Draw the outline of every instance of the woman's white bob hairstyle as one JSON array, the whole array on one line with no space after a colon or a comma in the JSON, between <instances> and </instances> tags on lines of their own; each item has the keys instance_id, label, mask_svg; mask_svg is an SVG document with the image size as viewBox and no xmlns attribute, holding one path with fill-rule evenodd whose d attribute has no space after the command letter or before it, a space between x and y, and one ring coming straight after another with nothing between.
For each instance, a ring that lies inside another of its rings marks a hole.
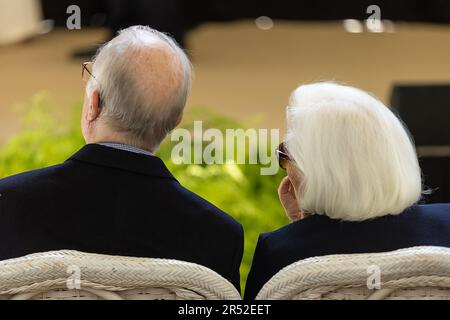
<instances>
[{"instance_id":1,"label":"woman's white bob hairstyle","mask_svg":"<svg viewBox=\"0 0 450 320\"><path fill-rule=\"evenodd\" d=\"M352 221L360 221L381 216L399 214L414 204L421 198L422 190L421 173L412 139L400 120L380 101L366 92L353 87L326 82L299 86L291 96L287 112L288 130L286 141L286 147L300 174L302 180L297 196L302 209L310 213L326 215L331 218Z\"/></svg>"}]
</instances>

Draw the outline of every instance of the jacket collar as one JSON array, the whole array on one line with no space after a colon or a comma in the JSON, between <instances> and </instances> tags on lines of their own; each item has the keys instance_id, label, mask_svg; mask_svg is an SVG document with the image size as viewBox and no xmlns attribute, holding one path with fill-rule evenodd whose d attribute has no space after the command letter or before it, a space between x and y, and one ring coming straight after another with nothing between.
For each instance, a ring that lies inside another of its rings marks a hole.
<instances>
[{"instance_id":1,"label":"jacket collar","mask_svg":"<svg viewBox=\"0 0 450 320\"><path fill-rule=\"evenodd\" d=\"M97 144L87 144L76 153L70 157L67 161L73 160L111 168L119 169L146 175L155 177L172 179L176 180L167 168L162 160L158 157L134 153Z\"/></svg>"}]
</instances>

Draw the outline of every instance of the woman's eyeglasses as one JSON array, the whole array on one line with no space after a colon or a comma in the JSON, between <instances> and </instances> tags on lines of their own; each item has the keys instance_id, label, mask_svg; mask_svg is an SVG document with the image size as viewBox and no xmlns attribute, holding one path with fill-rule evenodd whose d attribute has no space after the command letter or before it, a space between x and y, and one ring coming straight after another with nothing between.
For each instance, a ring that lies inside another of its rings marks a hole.
<instances>
[{"instance_id":1,"label":"woman's eyeglasses","mask_svg":"<svg viewBox=\"0 0 450 320\"><path fill-rule=\"evenodd\" d=\"M291 159L287 152L284 141L278 147L276 150L277 160L278 158L279 166L286 171L288 163Z\"/></svg>"}]
</instances>

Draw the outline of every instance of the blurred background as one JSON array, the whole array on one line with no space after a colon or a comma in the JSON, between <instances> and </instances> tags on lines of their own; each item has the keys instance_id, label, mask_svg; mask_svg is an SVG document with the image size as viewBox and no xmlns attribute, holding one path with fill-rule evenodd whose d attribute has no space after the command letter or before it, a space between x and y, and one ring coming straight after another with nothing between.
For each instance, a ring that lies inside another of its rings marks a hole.
<instances>
[{"instance_id":1,"label":"blurred background","mask_svg":"<svg viewBox=\"0 0 450 320\"><path fill-rule=\"evenodd\" d=\"M263 127L284 128L284 109L290 92L301 83L322 80L336 80L358 86L375 94L388 103L394 83L446 83L450 78L450 3L446 1L419 1L415 0L377 1L384 22L379 32L371 32L363 21L372 15L366 12L371 1L351 0L337 3L333 1L279 0L190 0L95 0L0 0L0 63L2 76L0 80L0 143L19 130L19 120L12 108L15 104L25 102L36 92L45 90L61 109L66 108L83 95L83 84L80 80L80 61L89 60L89 53L94 51L97 45L112 37L118 29L134 24L144 24L172 34L189 52L195 66L196 78L189 106L204 106L219 113L244 120L257 119ZM81 8L81 30L68 30L66 24L71 15L67 13L67 8L74 4Z\"/></svg>"},{"instance_id":2,"label":"blurred background","mask_svg":"<svg viewBox=\"0 0 450 320\"><path fill-rule=\"evenodd\" d=\"M90 60L96 49L122 28L136 24L149 25L174 36L190 55L195 69L195 80L192 94L188 102L186 126L194 119L204 119L211 127L228 128L232 127L285 128L285 108L290 94L299 84L323 80L332 80L356 86L373 93L394 109L408 125L416 142L427 187L434 191L424 202L450 202L450 2L443 0L420 1L416 0L377 1L374 9L372 1L240 0L80 0L0 0L0 177L62 161L83 144L78 126L79 110L84 92L84 84L81 80L81 63ZM174 166L170 164L170 143L165 143L160 152L179 180L246 224L247 241L243 267L243 277L247 274L258 233L272 230L287 223L276 196L276 188L282 173L275 177L261 177L256 166Z\"/></svg>"}]
</instances>

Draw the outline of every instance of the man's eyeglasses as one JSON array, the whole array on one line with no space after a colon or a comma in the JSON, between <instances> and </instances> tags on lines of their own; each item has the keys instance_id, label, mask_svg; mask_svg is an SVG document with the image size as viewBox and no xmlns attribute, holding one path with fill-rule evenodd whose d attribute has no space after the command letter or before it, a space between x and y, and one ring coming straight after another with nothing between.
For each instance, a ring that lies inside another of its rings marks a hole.
<instances>
[{"instance_id":1,"label":"man's eyeglasses","mask_svg":"<svg viewBox=\"0 0 450 320\"><path fill-rule=\"evenodd\" d=\"M95 79L96 79L92 72L92 70L93 62L86 62L82 63L82 78L86 83L91 77Z\"/></svg>"},{"instance_id":2,"label":"man's eyeglasses","mask_svg":"<svg viewBox=\"0 0 450 320\"><path fill-rule=\"evenodd\" d=\"M94 75L93 74L92 70L93 62L86 62L82 63L82 79L86 82L88 82L90 78L91 77L95 79L98 83L98 81ZM99 100L99 104L101 108L102 105L102 100L100 95Z\"/></svg>"},{"instance_id":3,"label":"man's eyeglasses","mask_svg":"<svg viewBox=\"0 0 450 320\"><path fill-rule=\"evenodd\" d=\"M287 152L284 141L278 147L276 150L276 153L279 164L280 167L285 170L287 169L288 162L292 160L291 159Z\"/></svg>"}]
</instances>

